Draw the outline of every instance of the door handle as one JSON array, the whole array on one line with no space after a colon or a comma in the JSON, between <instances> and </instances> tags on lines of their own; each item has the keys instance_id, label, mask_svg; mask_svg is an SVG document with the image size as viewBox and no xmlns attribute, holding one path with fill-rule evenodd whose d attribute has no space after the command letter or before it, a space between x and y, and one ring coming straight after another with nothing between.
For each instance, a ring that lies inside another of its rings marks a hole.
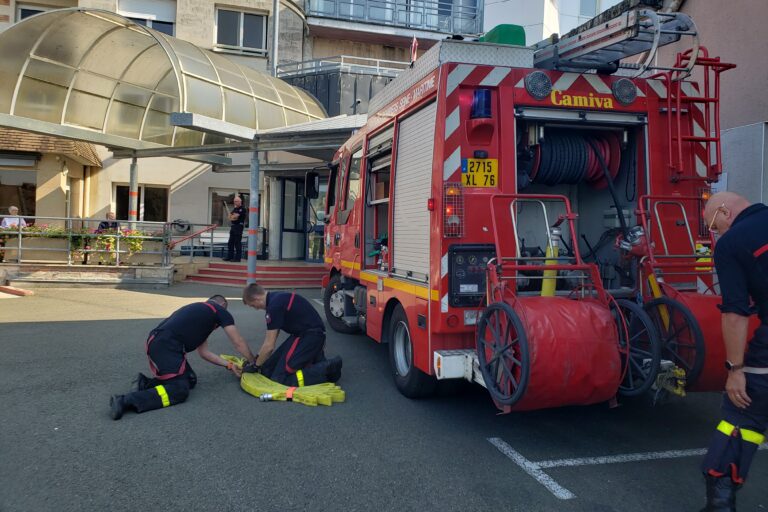
<instances>
[{"instance_id":1,"label":"door handle","mask_svg":"<svg viewBox=\"0 0 768 512\"><path fill-rule=\"evenodd\" d=\"M355 248L359 248L360 244L360 236L359 232L355 234L354 244Z\"/></svg>"},{"instance_id":2,"label":"door handle","mask_svg":"<svg viewBox=\"0 0 768 512\"><path fill-rule=\"evenodd\" d=\"M335 233L334 236L334 245L338 246L340 242L341 235L339 233Z\"/></svg>"}]
</instances>

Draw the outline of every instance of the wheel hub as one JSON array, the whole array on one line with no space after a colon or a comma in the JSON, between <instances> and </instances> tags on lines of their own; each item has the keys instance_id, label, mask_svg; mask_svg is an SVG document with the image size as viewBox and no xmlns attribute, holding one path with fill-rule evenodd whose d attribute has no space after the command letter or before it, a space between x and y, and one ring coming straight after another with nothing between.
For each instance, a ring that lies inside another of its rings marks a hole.
<instances>
[{"instance_id":1,"label":"wheel hub","mask_svg":"<svg viewBox=\"0 0 768 512\"><path fill-rule=\"evenodd\" d=\"M333 293L330 298L329 303L329 308L332 315L337 318L340 318L344 316L344 293L340 290Z\"/></svg>"}]
</instances>

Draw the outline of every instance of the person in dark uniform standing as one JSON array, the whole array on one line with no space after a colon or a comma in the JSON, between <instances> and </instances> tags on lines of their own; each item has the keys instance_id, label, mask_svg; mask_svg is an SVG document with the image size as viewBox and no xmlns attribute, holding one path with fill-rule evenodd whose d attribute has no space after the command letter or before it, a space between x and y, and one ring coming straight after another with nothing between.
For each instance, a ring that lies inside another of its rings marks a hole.
<instances>
[{"instance_id":1,"label":"person in dark uniform standing","mask_svg":"<svg viewBox=\"0 0 768 512\"><path fill-rule=\"evenodd\" d=\"M752 459L760 444L765 440L764 433L768 424L768 206L759 203L751 204L743 197L730 192L723 192L712 195L704 208L704 218L713 233L719 237L715 246L714 257L722 298L722 330L726 351L728 375L721 411L721 418L702 465L707 487L707 505L702 512L736 511L735 493L745 481ZM761 323L747 343L749 318L756 311Z\"/></svg>"},{"instance_id":2,"label":"person in dark uniform standing","mask_svg":"<svg viewBox=\"0 0 768 512\"><path fill-rule=\"evenodd\" d=\"M233 317L227 310L227 301L222 295L214 295L206 301L187 305L179 309L151 331L145 345L150 368L155 378L149 378L139 372L134 391L126 395L113 395L110 400L110 414L113 420L119 420L125 411L134 410L139 413L171 406L185 401L191 389L195 387L197 379L187 360L186 353L196 350L201 357L210 363L225 367L240 378L241 369L208 350L207 339L216 328L221 326L238 352L252 363L255 357L235 326Z\"/></svg>"},{"instance_id":3,"label":"person in dark uniform standing","mask_svg":"<svg viewBox=\"0 0 768 512\"><path fill-rule=\"evenodd\" d=\"M247 217L246 210L242 205L242 200L239 195L235 195L234 202L234 207L228 216L231 224L228 242L228 250L227 257L222 259L225 261L240 262L242 255L242 236L244 228L244 224Z\"/></svg>"},{"instance_id":4,"label":"person in dark uniform standing","mask_svg":"<svg viewBox=\"0 0 768 512\"><path fill-rule=\"evenodd\" d=\"M258 310L265 310L267 331L256 361L243 367L243 371L261 373L274 381L290 386L305 386L326 382L336 382L341 378L342 359L338 356L328 360L324 356L325 334L324 324L320 316L308 300L298 294L287 292L267 292L259 284L253 283L244 288L243 300L246 305ZM289 334L275 351L276 342L280 329Z\"/></svg>"}]
</instances>

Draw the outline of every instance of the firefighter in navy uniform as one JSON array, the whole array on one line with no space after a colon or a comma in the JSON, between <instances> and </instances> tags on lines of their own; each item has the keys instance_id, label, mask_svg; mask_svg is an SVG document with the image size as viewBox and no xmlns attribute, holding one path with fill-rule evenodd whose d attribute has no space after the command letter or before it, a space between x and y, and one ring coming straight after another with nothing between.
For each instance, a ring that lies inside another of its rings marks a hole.
<instances>
[{"instance_id":1,"label":"firefighter in navy uniform","mask_svg":"<svg viewBox=\"0 0 768 512\"><path fill-rule=\"evenodd\" d=\"M187 399L190 389L195 387L197 379L186 358L187 353L196 350L202 358L213 364L225 367L239 377L241 373L239 368L208 350L207 338L220 325L238 352L251 362L255 359L247 344L235 327L233 317L227 310L227 301L222 295L214 295L205 302L193 303L180 308L151 331L145 345L150 368L155 378L149 378L139 372L133 392L126 395L113 395L110 401L110 415L115 420L120 419L125 411L134 410L139 413L170 406L183 402Z\"/></svg>"},{"instance_id":2,"label":"firefighter in navy uniform","mask_svg":"<svg viewBox=\"0 0 768 512\"><path fill-rule=\"evenodd\" d=\"M707 486L707 505L702 512L735 511L735 494L746 478L753 456L764 439L764 433L768 424L768 206L761 204L751 204L744 198L731 192L722 192L712 196L706 204L704 217L713 233L720 236L715 247L714 257L722 298L722 330L726 351L728 375L721 411L721 418L702 466ZM747 346L749 316L756 310L761 322Z\"/></svg>"},{"instance_id":3,"label":"firefighter in navy uniform","mask_svg":"<svg viewBox=\"0 0 768 512\"><path fill-rule=\"evenodd\" d=\"M326 382L337 382L341 376L342 360L338 356L328 360L324 356L325 334L324 324L320 316L307 299L294 293L286 292L267 292L259 284L253 283L244 288L243 299L245 304L258 310L265 310L267 332L255 364L246 364L242 370L246 372L258 372L277 382L290 386L306 386ZM280 329L289 335L275 351L276 342Z\"/></svg>"},{"instance_id":4,"label":"firefighter in navy uniform","mask_svg":"<svg viewBox=\"0 0 768 512\"><path fill-rule=\"evenodd\" d=\"M244 224L246 219L246 209L242 205L242 198L237 194L234 199L234 207L228 216L231 224L228 242L228 250L227 257L222 259L225 261L240 262L242 255L242 236L244 228Z\"/></svg>"}]
</instances>

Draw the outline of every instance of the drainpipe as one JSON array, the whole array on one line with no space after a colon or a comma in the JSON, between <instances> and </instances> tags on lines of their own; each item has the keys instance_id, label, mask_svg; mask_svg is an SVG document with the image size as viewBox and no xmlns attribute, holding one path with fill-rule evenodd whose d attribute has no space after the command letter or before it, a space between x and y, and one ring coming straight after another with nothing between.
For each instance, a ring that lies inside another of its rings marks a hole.
<instances>
[{"instance_id":1,"label":"drainpipe","mask_svg":"<svg viewBox=\"0 0 768 512\"><path fill-rule=\"evenodd\" d=\"M273 0L272 10L273 14L273 29L272 52L272 76L277 77L278 49L279 18L279 0Z\"/></svg>"}]
</instances>

